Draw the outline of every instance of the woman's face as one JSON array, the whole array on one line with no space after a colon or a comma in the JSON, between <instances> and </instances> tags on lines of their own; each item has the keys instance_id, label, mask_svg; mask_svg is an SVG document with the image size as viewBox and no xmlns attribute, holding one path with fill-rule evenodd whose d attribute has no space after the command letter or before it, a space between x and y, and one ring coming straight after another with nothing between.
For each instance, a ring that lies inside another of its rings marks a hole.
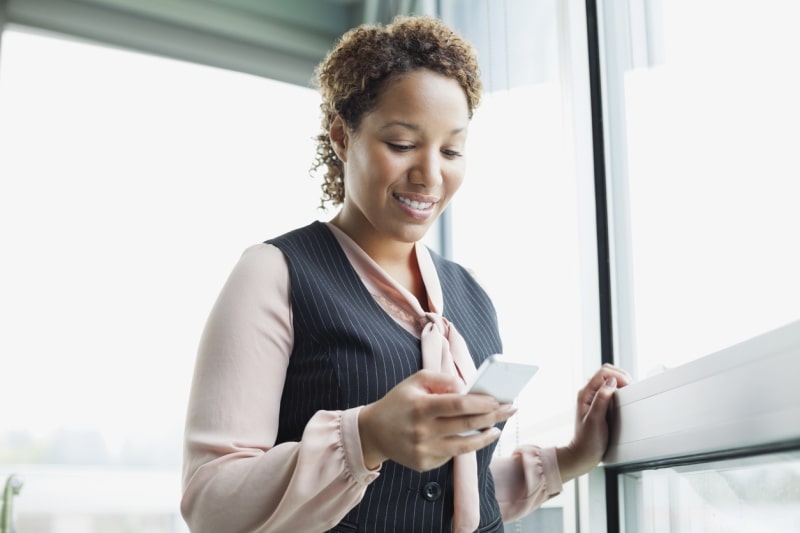
<instances>
[{"instance_id":1,"label":"woman's face","mask_svg":"<svg viewBox=\"0 0 800 533\"><path fill-rule=\"evenodd\" d=\"M345 199L335 222L360 244L377 244L388 239L405 243L412 243L420 240L447 205L462 183L465 172L465 145L469 120L469 109L465 93L456 81L432 71L421 69L389 80L374 110L366 114L355 132L349 131L339 117L331 126L331 138L344 167Z\"/></svg>"}]
</instances>

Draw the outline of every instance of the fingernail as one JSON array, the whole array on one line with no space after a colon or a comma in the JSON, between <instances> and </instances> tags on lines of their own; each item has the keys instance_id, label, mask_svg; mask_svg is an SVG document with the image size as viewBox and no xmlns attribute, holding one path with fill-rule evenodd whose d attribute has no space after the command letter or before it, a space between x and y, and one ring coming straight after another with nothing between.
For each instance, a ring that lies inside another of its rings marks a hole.
<instances>
[{"instance_id":1,"label":"fingernail","mask_svg":"<svg viewBox=\"0 0 800 533\"><path fill-rule=\"evenodd\" d=\"M502 406L502 412L507 413L513 414L517 412L518 408L513 404L506 404Z\"/></svg>"},{"instance_id":2,"label":"fingernail","mask_svg":"<svg viewBox=\"0 0 800 533\"><path fill-rule=\"evenodd\" d=\"M617 381L615 377L609 377L605 382L605 386L612 389L616 388L617 384Z\"/></svg>"}]
</instances>

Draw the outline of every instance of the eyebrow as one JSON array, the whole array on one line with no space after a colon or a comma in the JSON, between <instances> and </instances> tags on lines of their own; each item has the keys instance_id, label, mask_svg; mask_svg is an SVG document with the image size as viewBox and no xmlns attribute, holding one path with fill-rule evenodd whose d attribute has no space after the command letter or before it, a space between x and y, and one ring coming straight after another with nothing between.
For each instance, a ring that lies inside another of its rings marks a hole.
<instances>
[{"instance_id":1,"label":"eyebrow","mask_svg":"<svg viewBox=\"0 0 800 533\"><path fill-rule=\"evenodd\" d=\"M383 125L380 129L383 130L388 129L395 126L399 126L413 131L419 131L420 127L416 124L407 122L400 120L395 120L387 123ZM450 134L457 134L462 132L466 130L466 127L454 128L456 129L451 130Z\"/></svg>"}]
</instances>

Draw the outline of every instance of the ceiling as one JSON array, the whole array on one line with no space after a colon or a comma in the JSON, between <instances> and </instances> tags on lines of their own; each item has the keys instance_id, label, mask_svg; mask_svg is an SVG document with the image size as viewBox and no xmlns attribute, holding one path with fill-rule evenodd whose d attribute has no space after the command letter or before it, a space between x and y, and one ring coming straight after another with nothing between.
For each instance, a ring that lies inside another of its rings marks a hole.
<instances>
[{"instance_id":1,"label":"ceiling","mask_svg":"<svg viewBox=\"0 0 800 533\"><path fill-rule=\"evenodd\" d=\"M5 19L6 23L47 30L140 51L244 72L302 85L309 85L314 68L343 32L363 22L384 22L401 13L431 13L434 0L4 0L0 0L0 20Z\"/></svg>"}]
</instances>

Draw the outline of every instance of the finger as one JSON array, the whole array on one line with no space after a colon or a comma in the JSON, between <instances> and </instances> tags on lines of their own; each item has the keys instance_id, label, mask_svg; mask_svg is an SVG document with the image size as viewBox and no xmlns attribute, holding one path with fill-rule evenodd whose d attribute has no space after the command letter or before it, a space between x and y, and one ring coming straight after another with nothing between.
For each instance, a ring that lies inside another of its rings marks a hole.
<instances>
[{"instance_id":1,"label":"finger","mask_svg":"<svg viewBox=\"0 0 800 533\"><path fill-rule=\"evenodd\" d=\"M583 417L590 408L598 391L605 384L605 379L598 373L593 376L590 380L578 393L578 411L580 416Z\"/></svg>"},{"instance_id":2,"label":"finger","mask_svg":"<svg viewBox=\"0 0 800 533\"><path fill-rule=\"evenodd\" d=\"M438 419L437 428L441 435L462 435L466 432L479 431L493 426L507 420L517 412L517 408L512 404L505 404L490 413L476 416L462 416Z\"/></svg>"},{"instance_id":3,"label":"finger","mask_svg":"<svg viewBox=\"0 0 800 533\"><path fill-rule=\"evenodd\" d=\"M491 413L500 408L501 404L494 398L488 395L476 394L440 394L430 395L425 399L427 403L426 414L435 417L448 418L462 416L466 416L483 415Z\"/></svg>"},{"instance_id":4,"label":"finger","mask_svg":"<svg viewBox=\"0 0 800 533\"><path fill-rule=\"evenodd\" d=\"M428 370L420 370L413 375L411 379L424 388L427 392L437 394L456 393L460 393L463 387L461 380L455 376L439 372L435 372Z\"/></svg>"},{"instance_id":5,"label":"finger","mask_svg":"<svg viewBox=\"0 0 800 533\"><path fill-rule=\"evenodd\" d=\"M469 453L483 448L489 445L500 437L501 431L499 428L493 426L480 430L476 433L468 435L452 435L444 438L444 447L451 456L461 455L465 453Z\"/></svg>"},{"instance_id":6,"label":"finger","mask_svg":"<svg viewBox=\"0 0 800 533\"><path fill-rule=\"evenodd\" d=\"M605 363L590 379L586 386L580 391L579 402L588 408L591 404L597 391L605 384L608 379L615 378L617 387L627 386L632 380L630 376L625 370L608 363Z\"/></svg>"},{"instance_id":7,"label":"finger","mask_svg":"<svg viewBox=\"0 0 800 533\"><path fill-rule=\"evenodd\" d=\"M593 421L597 423L604 422L612 399L617 389L617 381L615 375L605 381L603 386L599 388L594 397L590 407L585 415L585 419Z\"/></svg>"},{"instance_id":8,"label":"finger","mask_svg":"<svg viewBox=\"0 0 800 533\"><path fill-rule=\"evenodd\" d=\"M418 460L405 465L420 471L430 470L443 464L456 456L482 449L498 439L502 432L497 428L493 426L466 436L452 435L443 436L427 442Z\"/></svg>"},{"instance_id":9,"label":"finger","mask_svg":"<svg viewBox=\"0 0 800 533\"><path fill-rule=\"evenodd\" d=\"M633 380L629 373L620 367L605 362L600 371L606 379L614 376L617 380L617 386L622 387L630 384Z\"/></svg>"}]
</instances>

